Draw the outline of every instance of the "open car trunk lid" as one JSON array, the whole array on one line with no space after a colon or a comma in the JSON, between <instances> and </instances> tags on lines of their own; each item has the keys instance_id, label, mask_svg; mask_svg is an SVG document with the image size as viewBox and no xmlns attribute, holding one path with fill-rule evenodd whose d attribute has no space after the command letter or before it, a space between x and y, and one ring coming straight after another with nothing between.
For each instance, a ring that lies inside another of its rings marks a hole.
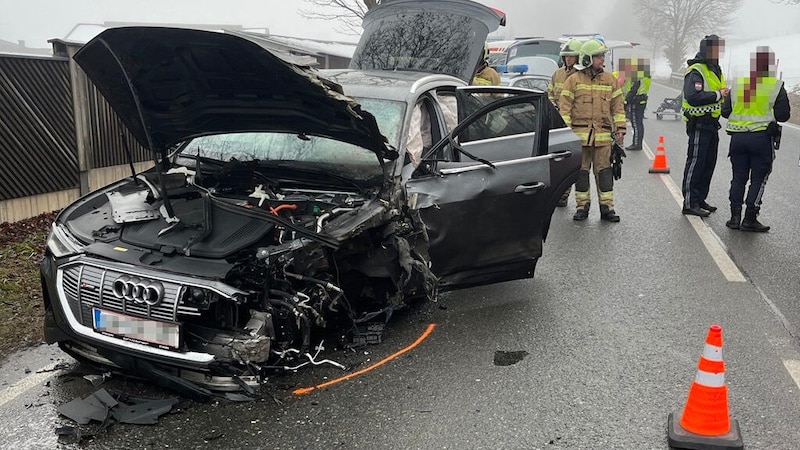
<instances>
[{"instance_id":1,"label":"open car trunk lid","mask_svg":"<svg viewBox=\"0 0 800 450\"><path fill-rule=\"evenodd\" d=\"M364 30L350 65L352 69L373 70L405 70L448 74L469 82L472 78L477 63L483 58L485 41L488 34L506 21L501 12L468 0L384 0L380 5L367 13L363 22Z\"/></svg>"}]
</instances>

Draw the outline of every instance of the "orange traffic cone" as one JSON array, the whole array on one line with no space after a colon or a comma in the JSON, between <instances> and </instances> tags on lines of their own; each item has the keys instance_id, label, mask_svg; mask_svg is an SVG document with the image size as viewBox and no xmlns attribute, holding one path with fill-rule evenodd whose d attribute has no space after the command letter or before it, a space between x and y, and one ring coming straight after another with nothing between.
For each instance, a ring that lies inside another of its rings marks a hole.
<instances>
[{"instance_id":1,"label":"orange traffic cone","mask_svg":"<svg viewBox=\"0 0 800 450\"><path fill-rule=\"evenodd\" d=\"M722 328L718 325L711 325L706 340L705 346L699 361L696 377L690 388L686 404L682 414L670 414L668 420L668 442L671 448L682 449L744 449L737 420L731 421L729 417L727 391L724 378L724 362L722 356Z\"/></svg>"},{"instance_id":2,"label":"orange traffic cone","mask_svg":"<svg viewBox=\"0 0 800 450\"><path fill-rule=\"evenodd\" d=\"M649 169L649 173L670 173L670 170L667 164L667 160L665 152L664 141L664 136L660 135L657 148L652 167Z\"/></svg>"}]
</instances>

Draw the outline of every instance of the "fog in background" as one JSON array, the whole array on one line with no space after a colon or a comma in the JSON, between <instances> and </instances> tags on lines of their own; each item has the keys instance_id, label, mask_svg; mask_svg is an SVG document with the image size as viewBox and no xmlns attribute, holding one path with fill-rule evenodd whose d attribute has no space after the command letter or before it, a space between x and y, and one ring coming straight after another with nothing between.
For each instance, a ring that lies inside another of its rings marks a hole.
<instances>
[{"instance_id":1,"label":"fog in background","mask_svg":"<svg viewBox=\"0 0 800 450\"><path fill-rule=\"evenodd\" d=\"M335 21L311 21L299 15L299 10L312 5L301 0L0 0L0 39L14 43L24 40L26 47L49 48L48 39L66 37L77 23L127 22L238 25L248 28L268 29L270 34L355 42L358 36L338 32ZM636 0L608 0L600 3L583 0L477 0L481 3L506 11L507 25L492 36L499 38L529 36L558 37L565 33L602 33L609 39L639 42L634 56L658 57L649 48L649 43L641 34L633 9ZM743 6L736 14L729 30L707 30L722 35L728 42L730 51L741 52L733 47L738 41L758 46L760 40L796 35L800 41L800 7L776 3L772 0L743 0ZM785 61L800 61L800 45L786 45L777 56Z\"/></svg>"}]
</instances>

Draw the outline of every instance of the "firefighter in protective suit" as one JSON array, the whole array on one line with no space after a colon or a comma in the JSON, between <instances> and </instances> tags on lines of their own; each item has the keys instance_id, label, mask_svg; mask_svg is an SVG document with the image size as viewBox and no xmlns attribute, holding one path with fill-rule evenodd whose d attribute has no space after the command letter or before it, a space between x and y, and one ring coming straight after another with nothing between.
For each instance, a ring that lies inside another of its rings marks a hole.
<instances>
[{"instance_id":1,"label":"firefighter in protective suit","mask_svg":"<svg viewBox=\"0 0 800 450\"><path fill-rule=\"evenodd\" d=\"M550 82L548 86L548 97L555 106L558 107L559 99L563 86L565 80L573 73L577 71L574 67L577 61L582 42L576 39L572 39L562 45L559 55L561 56L561 65L553 74Z\"/></svg>"},{"instance_id":2,"label":"firefighter in protective suit","mask_svg":"<svg viewBox=\"0 0 800 450\"><path fill-rule=\"evenodd\" d=\"M615 212L613 187L614 181L611 160L612 143L615 141L622 146L626 129L626 123L622 91L616 78L610 73L603 70L607 48L603 42L597 39L591 39L582 44L577 66L579 70L566 79L559 101L559 111L566 124L571 127L581 140L583 153L581 167L575 186L575 198L577 206L573 219L579 221L585 220L588 216L591 202L589 170L593 170L599 197L601 220L619 222L620 218Z\"/></svg>"},{"instance_id":3,"label":"firefighter in protective suit","mask_svg":"<svg viewBox=\"0 0 800 450\"><path fill-rule=\"evenodd\" d=\"M577 71L574 67L577 61L582 42L576 39L572 39L561 46L560 54L563 64L553 74L550 82L548 86L548 98L557 108L564 83L568 77ZM562 194L562 196L557 203L557 207L566 207L571 189L571 187Z\"/></svg>"},{"instance_id":4,"label":"firefighter in protective suit","mask_svg":"<svg viewBox=\"0 0 800 450\"><path fill-rule=\"evenodd\" d=\"M475 69L471 85L488 86L498 86L502 83L500 77L497 71L488 64L489 52L488 44L485 43L483 57L478 62Z\"/></svg>"}]
</instances>

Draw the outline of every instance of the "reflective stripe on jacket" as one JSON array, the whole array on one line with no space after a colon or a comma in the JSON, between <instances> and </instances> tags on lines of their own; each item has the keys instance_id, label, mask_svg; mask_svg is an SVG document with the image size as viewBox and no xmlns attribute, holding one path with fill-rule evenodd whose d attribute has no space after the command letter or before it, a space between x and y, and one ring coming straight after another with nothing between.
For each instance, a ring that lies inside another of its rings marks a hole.
<instances>
[{"instance_id":1,"label":"reflective stripe on jacket","mask_svg":"<svg viewBox=\"0 0 800 450\"><path fill-rule=\"evenodd\" d=\"M498 86L502 83L499 75L492 67L486 66L474 76L471 83L472 85L485 86L490 86L494 85Z\"/></svg>"},{"instance_id":2,"label":"reflective stripe on jacket","mask_svg":"<svg viewBox=\"0 0 800 450\"><path fill-rule=\"evenodd\" d=\"M782 81L774 77L765 77L757 80L755 91L749 94L749 101L744 101L745 90L749 89L751 79L747 77L742 77L737 79L731 95L732 111L725 131L732 132L752 132L766 130L769 123L775 121L774 110L775 101L783 85Z\"/></svg>"},{"instance_id":3,"label":"reflective stripe on jacket","mask_svg":"<svg viewBox=\"0 0 800 450\"><path fill-rule=\"evenodd\" d=\"M611 133L617 131L626 132L626 122L622 91L613 75L607 72L602 72L593 76L588 68L571 75L564 83L564 87L559 98L559 111L564 120L581 139L583 145L608 145L613 141Z\"/></svg>"},{"instance_id":4,"label":"reflective stripe on jacket","mask_svg":"<svg viewBox=\"0 0 800 450\"><path fill-rule=\"evenodd\" d=\"M556 70L553 74L550 82L548 86L548 97L553 103L557 104L563 88L564 82L570 75L576 72L575 68L563 66Z\"/></svg>"},{"instance_id":5,"label":"reflective stripe on jacket","mask_svg":"<svg viewBox=\"0 0 800 450\"><path fill-rule=\"evenodd\" d=\"M686 75L693 70L699 73L704 81L704 91L711 92L715 92L725 87L725 82L724 75L717 76L713 71L709 70L707 65L703 63L696 63L686 69ZM687 116L700 117L709 114L715 118L719 118L721 111L721 105L724 99L720 95L718 100L711 104L695 106L690 105L684 97L682 104L682 114L685 121L688 121Z\"/></svg>"}]
</instances>

